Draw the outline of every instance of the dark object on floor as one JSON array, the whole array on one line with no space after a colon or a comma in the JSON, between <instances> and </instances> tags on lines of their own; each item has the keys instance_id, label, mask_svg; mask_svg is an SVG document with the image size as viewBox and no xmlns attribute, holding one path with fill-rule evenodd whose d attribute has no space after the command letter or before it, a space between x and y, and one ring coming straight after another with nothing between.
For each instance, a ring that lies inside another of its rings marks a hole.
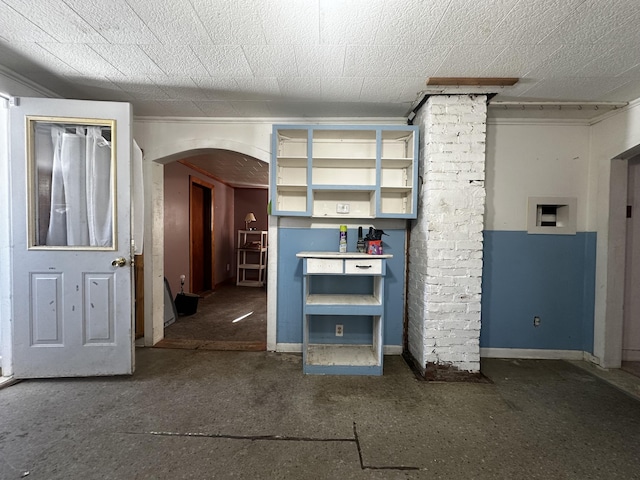
<instances>
[{"instance_id":1,"label":"dark object on floor","mask_svg":"<svg viewBox=\"0 0 640 480\"><path fill-rule=\"evenodd\" d=\"M177 294L175 300L175 304L177 311L179 315L192 315L196 313L198 305L199 295L181 292Z\"/></svg>"}]
</instances>

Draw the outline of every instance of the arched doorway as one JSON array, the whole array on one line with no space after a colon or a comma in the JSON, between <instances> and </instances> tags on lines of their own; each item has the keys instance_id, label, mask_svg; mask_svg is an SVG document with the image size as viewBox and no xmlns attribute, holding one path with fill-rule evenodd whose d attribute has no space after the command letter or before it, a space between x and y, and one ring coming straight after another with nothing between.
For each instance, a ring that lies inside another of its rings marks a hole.
<instances>
[{"instance_id":1,"label":"arched doorway","mask_svg":"<svg viewBox=\"0 0 640 480\"><path fill-rule=\"evenodd\" d=\"M152 134L138 136L139 142L153 144L153 149L143 145L145 153L145 203L147 207L145 214L146 235L145 252L145 326L144 345L150 346L156 344L163 338L164 332L162 307L164 291L163 281L165 260L164 237L164 165L179 162L183 167L186 162L198 172L202 167L203 156L209 155L213 152L231 154L239 158L249 168L259 162L268 173L270 125L253 126L252 128L261 131L260 136L255 132L248 134L245 127L230 127L226 129L228 138L220 139L210 132L200 132L198 139L193 140L193 131L180 124L173 129L174 137L168 140L156 131ZM267 305L267 349L275 350L275 270L270 275L266 291L269 298ZM262 139L255 144L260 144L263 148L231 138L247 136ZM221 268L233 272L232 266L233 262L219 261L216 265L216 272ZM227 208L220 200L220 192L215 189L215 200L216 208ZM233 224L229 221L215 223L235 233ZM227 258L232 257L235 252L235 246L230 241L232 254L227 253ZM220 240L216 233L216 248L221 247ZM270 241L275 233L275 228L269 234ZM244 218L246 211L237 213ZM184 133L178 127L185 127ZM267 217L265 204L264 216Z\"/></svg>"}]
</instances>

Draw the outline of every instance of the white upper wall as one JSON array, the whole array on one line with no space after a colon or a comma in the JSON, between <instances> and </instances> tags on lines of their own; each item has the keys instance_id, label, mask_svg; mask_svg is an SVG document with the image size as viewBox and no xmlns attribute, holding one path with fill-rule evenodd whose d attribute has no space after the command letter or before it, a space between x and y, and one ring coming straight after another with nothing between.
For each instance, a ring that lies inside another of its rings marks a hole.
<instances>
[{"instance_id":1,"label":"white upper wall","mask_svg":"<svg viewBox=\"0 0 640 480\"><path fill-rule=\"evenodd\" d=\"M589 215L589 143L590 127L585 124L554 123L531 120L531 122L519 121L495 121L487 125L486 168L486 207L485 230L502 230L523 231L527 230L527 203L529 197L577 197L577 231L592 230L596 220Z\"/></svg>"},{"instance_id":2,"label":"white upper wall","mask_svg":"<svg viewBox=\"0 0 640 480\"><path fill-rule=\"evenodd\" d=\"M162 159L162 163L184 158L184 153L200 149L218 148L242 153L269 163L270 157L272 124L267 122L257 122L239 121L231 122L215 121L204 119L183 119L179 120L165 119L143 119L134 119L134 137L144 152L145 160L155 160Z\"/></svg>"}]
</instances>

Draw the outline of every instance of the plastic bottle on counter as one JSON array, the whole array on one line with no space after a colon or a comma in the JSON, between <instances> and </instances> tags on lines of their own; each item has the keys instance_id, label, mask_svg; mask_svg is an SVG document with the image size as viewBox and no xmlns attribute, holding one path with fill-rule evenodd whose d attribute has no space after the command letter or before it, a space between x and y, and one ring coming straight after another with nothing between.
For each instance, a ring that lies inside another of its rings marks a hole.
<instances>
[{"instance_id":1,"label":"plastic bottle on counter","mask_svg":"<svg viewBox=\"0 0 640 480\"><path fill-rule=\"evenodd\" d=\"M340 225L339 247L339 252L342 253L346 253L347 251L347 226L345 225Z\"/></svg>"}]
</instances>

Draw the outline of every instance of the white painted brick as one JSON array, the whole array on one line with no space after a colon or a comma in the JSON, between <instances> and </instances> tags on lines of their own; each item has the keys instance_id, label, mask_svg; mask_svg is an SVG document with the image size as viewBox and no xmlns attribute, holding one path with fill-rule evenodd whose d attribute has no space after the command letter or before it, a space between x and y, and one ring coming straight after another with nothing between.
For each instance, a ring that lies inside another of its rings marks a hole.
<instances>
[{"instance_id":1,"label":"white painted brick","mask_svg":"<svg viewBox=\"0 0 640 480\"><path fill-rule=\"evenodd\" d=\"M412 226L411 244L409 248L409 292L408 299L409 331L409 347L420 363L431 362L452 362L459 370L475 372L479 371L479 345L483 234L485 199L484 175L485 169L486 96L450 95L431 97L413 122L421 126L422 134L420 171L425 181L419 200L419 218Z\"/></svg>"}]
</instances>

